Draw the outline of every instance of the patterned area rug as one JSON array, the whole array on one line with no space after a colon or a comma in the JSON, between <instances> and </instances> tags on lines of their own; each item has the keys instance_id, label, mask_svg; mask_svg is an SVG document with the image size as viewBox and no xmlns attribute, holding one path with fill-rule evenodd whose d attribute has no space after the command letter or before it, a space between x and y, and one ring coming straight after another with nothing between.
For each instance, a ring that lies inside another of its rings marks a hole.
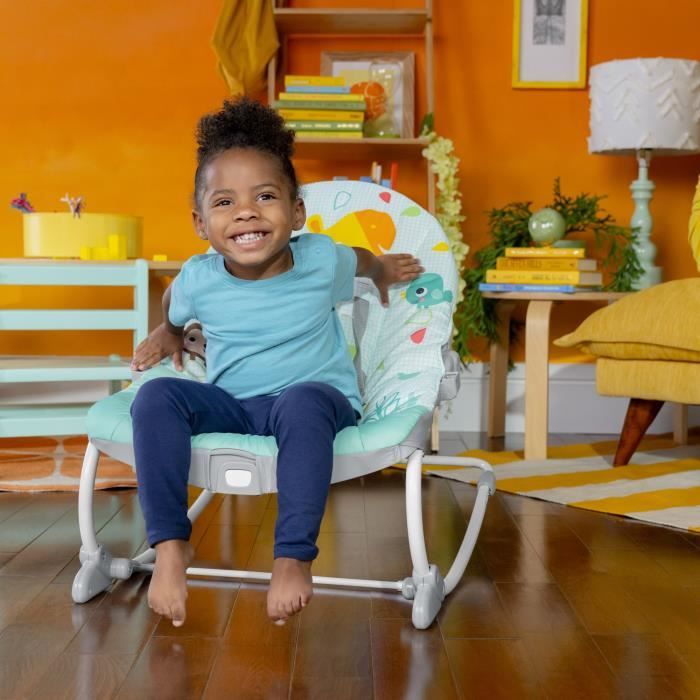
<instances>
[{"instance_id":1,"label":"patterned area rug","mask_svg":"<svg viewBox=\"0 0 700 700\"><path fill-rule=\"evenodd\" d=\"M76 437L56 437L8 438L0 439L0 491L77 491L79 487L79 478L87 440L83 435ZM96 489L120 487L136 487L136 476L130 466L104 456L100 458L96 482Z\"/></svg>"},{"instance_id":2,"label":"patterned area rug","mask_svg":"<svg viewBox=\"0 0 700 700\"><path fill-rule=\"evenodd\" d=\"M478 450L466 452L461 455L484 459L493 465L499 490L590 510L613 514L700 533L700 435L692 435L687 446L675 446L670 436L651 437L644 440L627 467L611 467L616 445L615 440L590 444L550 447L547 461L524 460L522 452L489 452ZM450 467L431 467L423 468L428 473L469 483L478 478L478 470Z\"/></svg>"}]
</instances>

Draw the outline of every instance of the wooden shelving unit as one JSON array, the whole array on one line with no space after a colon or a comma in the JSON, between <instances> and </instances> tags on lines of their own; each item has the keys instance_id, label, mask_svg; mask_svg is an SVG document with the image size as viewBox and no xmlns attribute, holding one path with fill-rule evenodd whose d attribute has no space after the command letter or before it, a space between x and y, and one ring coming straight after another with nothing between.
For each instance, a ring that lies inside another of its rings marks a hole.
<instances>
[{"instance_id":1,"label":"wooden shelving unit","mask_svg":"<svg viewBox=\"0 0 700 700\"><path fill-rule=\"evenodd\" d=\"M393 158L421 157L421 153L429 141L424 138L369 138L357 139L300 137L296 141L296 157L300 159L310 159L327 158L330 152L338 160L350 160L355 159L370 160Z\"/></svg>"},{"instance_id":2,"label":"wooden shelving unit","mask_svg":"<svg viewBox=\"0 0 700 700\"><path fill-rule=\"evenodd\" d=\"M425 79L427 112L434 114L432 0L425 0L425 7L421 9L341 9L329 8L317 9L274 7L273 11L281 45L287 50L287 37L291 35L322 35L421 36L425 44L425 58L426 72ZM422 158L422 152L428 141L421 137L388 139L365 138L357 140L301 137L297 139L296 159L327 159L329 155L338 160L356 160L407 159ZM268 66L268 97L270 104L275 100L277 69L277 60L274 56ZM435 213L435 178L426 159L428 211Z\"/></svg>"},{"instance_id":3,"label":"wooden shelving unit","mask_svg":"<svg viewBox=\"0 0 700 700\"><path fill-rule=\"evenodd\" d=\"M423 10L343 9L330 9L274 8L275 19L278 32L286 34L382 34L386 35L401 34L422 34L429 19L427 8Z\"/></svg>"}]
</instances>

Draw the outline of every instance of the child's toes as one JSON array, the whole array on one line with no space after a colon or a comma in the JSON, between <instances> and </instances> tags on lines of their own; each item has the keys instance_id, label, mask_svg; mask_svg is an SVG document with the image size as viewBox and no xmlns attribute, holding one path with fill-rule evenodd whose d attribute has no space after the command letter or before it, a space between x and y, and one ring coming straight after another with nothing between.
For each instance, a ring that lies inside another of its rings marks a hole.
<instances>
[{"instance_id":1,"label":"child's toes","mask_svg":"<svg viewBox=\"0 0 700 700\"><path fill-rule=\"evenodd\" d=\"M284 622L285 615L279 604L271 602L268 602L268 606L267 611L268 616L273 622L277 623Z\"/></svg>"},{"instance_id":2,"label":"child's toes","mask_svg":"<svg viewBox=\"0 0 700 700\"><path fill-rule=\"evenodd\" d=\"M170 612L170 617L172 621L173 626L178 627L182 626L185 621L185 611L184 607L178 604L176 604L171 607Z\"/></svg>"}]
</instances>

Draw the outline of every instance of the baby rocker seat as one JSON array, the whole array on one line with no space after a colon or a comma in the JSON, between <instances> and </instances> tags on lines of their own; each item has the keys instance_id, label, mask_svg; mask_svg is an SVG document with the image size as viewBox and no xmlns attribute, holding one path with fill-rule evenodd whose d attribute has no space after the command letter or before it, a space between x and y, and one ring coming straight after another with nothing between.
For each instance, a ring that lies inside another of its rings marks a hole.
<instances>
[{"instance_id":1,"label":"baby rocker seat","mask_svg":"<svg viewBox=\"0 0 700 700\"><path fill-rule=\"evenodd\" d=\"M345 245L366 247L376 254L387 252L413 253L427 271L411 283L391 287L389 308L382 307L375 286L368 280L356 279L354 301L341 304L337 309L355 365L364 402L364 415L358 426L341 430L334 442L333 483L359 477L407 460L406 487L407 530L413 570L404 580L386 581L313 576L314 585L390 590L413 600L412 619L416 628L427 628L437 615L445 596L455 588L466 568L481 527L488 498L496 490L492 467L482 460L457 457L424 456L423 448L429 436L434 407L457 394L459 360L449 348L458 276L446 237L435 218L403 195L369 183L347 181L314 183L303 189L308 217L305 231L327 234ZM95 539L92 508L95 475L100 454L134 465L130 409L134 396L144 382L160 376L179 376L201 381L201 367L186 365L184 373L177 373L168 360L146 372L129 387L100 401L91 408L87 419L89 442L84 460L79 491L80 558L82 565L73 582L72 600L82 604L109 587L114 579L127 579L134 571L152 571L155 553L152 548L132 559L112 557ZM276 492L276 445L274 437L233 434L204 434L193 437L189 483L203 489L187 513L193 522L216 493L260 495ZM423 463L472 466L481 470L476 501L462 544L448 573L444 576L427 558L421 510L421 475ZM187 575L258 581L270 580L270 573L190 567Z\"/></svg>"}]
</instances>

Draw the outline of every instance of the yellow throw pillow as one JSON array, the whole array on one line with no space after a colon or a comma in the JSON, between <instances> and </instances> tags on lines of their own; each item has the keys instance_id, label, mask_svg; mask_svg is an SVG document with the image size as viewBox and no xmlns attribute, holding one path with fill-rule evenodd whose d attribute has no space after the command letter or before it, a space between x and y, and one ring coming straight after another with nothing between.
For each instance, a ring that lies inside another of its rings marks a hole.
<instances>
[{"instance_id":1,"label":"yellow throw pillow","mask_svg":"<svg viewBox=\"0 0 700 700\"><path fill-rule=\"evenodd\" d=\"M698 268L700 271L700 178L699 178L692 204L688 235L690 245Z\"/></svg>"},{"instance_id":2,"label":"yellow throw pillow","mask_svg":"<svg viewBox=\"0 0 700 700\"><path fill-rule=\"evenodd\" d=\"M609 357L619 359L652 359L696 362L700 360L700 277L666 283L633 293L597 311L583 321L575 331L554 341L559 347L577 347L584 352L599 357Z\"/></svg>"}]
</instances>

